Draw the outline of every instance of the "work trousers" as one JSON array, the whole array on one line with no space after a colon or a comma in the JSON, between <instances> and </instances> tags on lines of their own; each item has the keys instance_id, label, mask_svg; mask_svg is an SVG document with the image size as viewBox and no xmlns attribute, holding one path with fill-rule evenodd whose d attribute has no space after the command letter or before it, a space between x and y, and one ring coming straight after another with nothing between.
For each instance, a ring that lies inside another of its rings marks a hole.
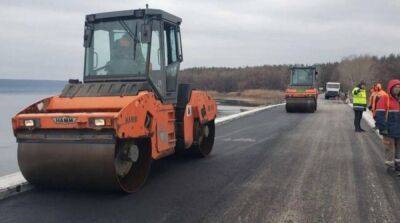
<instances>
[{"instance_id":1,"label":"work trousers","mask_svg":"<svg viewBox=\"0 0 400 223\"><path fill-rule=\"evenodd\" d=\"M383 138L383 142L385 146L385 157L387 161L394 161L395 167L397 171L400 171L400 138L393 138L385 136Z\"/></svg>"},{"instance_id":2,"label":"work trousers","mask_svg":"<svg viewBox=\"0 0 400 223\"><path fill-rule=\"evenodd\" d=\"M355 130L360 130L361 128L361 121L363 113L363 110L354 110L354 115L355 113L354 120L354 124Z\"/></svg>"}]
</instances>

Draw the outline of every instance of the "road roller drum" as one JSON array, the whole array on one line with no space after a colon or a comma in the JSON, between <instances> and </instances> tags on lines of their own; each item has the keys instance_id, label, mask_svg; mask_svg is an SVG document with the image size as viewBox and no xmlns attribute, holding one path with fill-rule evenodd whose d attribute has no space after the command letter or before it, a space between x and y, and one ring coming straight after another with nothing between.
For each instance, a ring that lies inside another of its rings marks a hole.
<instances>
[{"instance_id":1,"label":"road roller drum","mask_svg":"<svg viewBox=\"0 0 400 223\"><path fill-rule=\"evenodd\" d=\"M311 112L311 113L316 111L317 105L316 100L313 98L309 99L300 98L296 99L287 99L286 102L286 108L287 112Z\"/></svg>"}]
</instances>

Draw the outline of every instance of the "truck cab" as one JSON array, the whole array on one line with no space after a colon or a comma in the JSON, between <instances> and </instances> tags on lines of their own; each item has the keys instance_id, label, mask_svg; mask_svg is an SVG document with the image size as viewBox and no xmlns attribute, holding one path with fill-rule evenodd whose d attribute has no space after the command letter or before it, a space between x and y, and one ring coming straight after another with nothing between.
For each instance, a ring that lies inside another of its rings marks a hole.
<instances>
[{"instance_id":1,"label":"truck cab","mask_svg":"<svg viewBox=\"0 0 400 223\"><path fill-rule=\"evenodd\" d=\"M339 96L340 92L340 83L338 82L327 82L326 85L325 99L335 98Z\"/></svg>"}]
</instances>

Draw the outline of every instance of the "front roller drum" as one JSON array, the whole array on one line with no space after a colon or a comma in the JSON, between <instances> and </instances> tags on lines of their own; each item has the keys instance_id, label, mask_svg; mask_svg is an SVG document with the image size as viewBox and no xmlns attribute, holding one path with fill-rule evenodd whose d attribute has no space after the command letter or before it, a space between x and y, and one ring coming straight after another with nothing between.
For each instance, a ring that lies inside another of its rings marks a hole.
<instances>
[{"instance_id":1,"label":"front roller drum","mask_svg":"<svg viewBox=\"0 0 400 223\"><path fill-rule=\"evenodd\" d=\"M18 143L18 161L21 172L28 182L40 187L59 188L86 189L111 190L116 190L128 192L133 192L139 189L143 185L150 170L151 163L152 162L149 145L146 140L120 140L117 142L102 142L98 140L87 142L62 140L64 141L48 141L26 140Z\"/></svg>"},{"instance_id":2,"label":"front roller drum","mask_svg":"<svg viewBox=\"0 0 400 223\"><path fill-rule=\"evenodd\" d=\"M290 98L286 99L286 111L290 113L297 112L306 112L311 113L315 112L317 108L317 104L315 99L313 98Z\"/></svg>"}]
</instances>

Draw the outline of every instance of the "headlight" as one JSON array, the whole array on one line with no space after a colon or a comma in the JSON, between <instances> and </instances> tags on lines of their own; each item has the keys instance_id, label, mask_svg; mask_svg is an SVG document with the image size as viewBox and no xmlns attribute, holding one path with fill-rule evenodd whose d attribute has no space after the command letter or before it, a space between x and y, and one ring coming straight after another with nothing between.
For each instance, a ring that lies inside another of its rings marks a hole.
<instances>
[{"instance_id":1,"label":"headlight","mask_svg":"<svg viewBox=\"0 0 400 223\"><path fill-rule=\"evenodd\" d=\"M34 127L35 125L35 124L34 120L30 119L26 120L24 120L24 126L27 127Z\"/></svg>"},{"instance_id":2,"label":"headlight","mask_svg":"<svg viewBox=\"0 0 400 223\"><path fill-rule=\"evenodd\" d=\"M111 118L90 118L89 120L90 126L95 127L111 127L113 122Z\"/></svg>"},{"instance_id":3,"label":"headlight","mask_svg":"<svg viewBox=\"0 0 400 223\"><path fill-rule=\"evenodd\" d=\"M105 126L105 119L103 118L97 118L95 119L94 120L94 125L97 126Z\"/></svg>"}]
</instances>

